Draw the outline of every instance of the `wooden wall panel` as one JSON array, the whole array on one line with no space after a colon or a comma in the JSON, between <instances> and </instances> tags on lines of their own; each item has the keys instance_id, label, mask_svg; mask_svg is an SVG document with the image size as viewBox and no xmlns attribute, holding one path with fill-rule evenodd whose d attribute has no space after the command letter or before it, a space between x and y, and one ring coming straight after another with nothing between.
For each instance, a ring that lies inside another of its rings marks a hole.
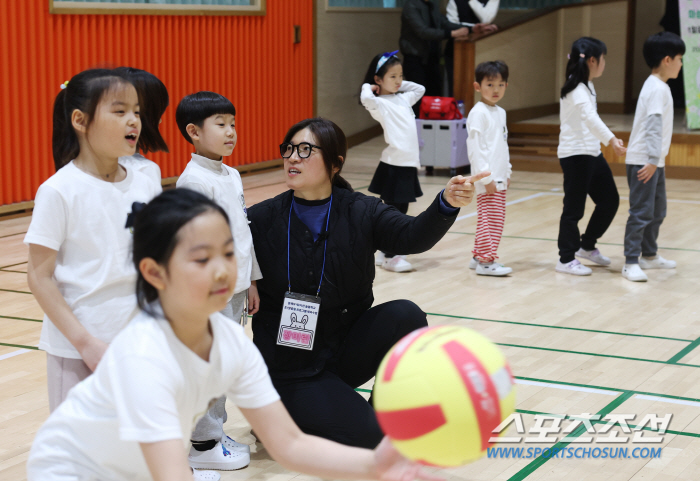
<instances>
[{"instance_id":1,"label":"wooden wall panel","mask_svg":"<svg viewBox=\"0 0 700 481\"><path fill-rule=\"evenodd\" d=\"M51 150L51 122L53 101L61 83L85 68L126 65L147 70L158 76L168 86L171 102L160 128L170 147L170 154L150 154L149 158L160 164L164 177L179 175L188 161L191 148L178 131L174 118L175 106L184 95L201 90L217 91L231 99L237 110L238 144L232 156L225 160L231 165L241 165L279 158L278 146L289 126L313 114L313 3L307 0L268 0L266 16L154 16L130 15L49 15L47 0L24 0L20 1L0 1L0 130L5 134L0 146L0 205L33 199L39 185L54 172ZM301 43L293 44L293 25L301 25Z\"/></svg>"}]
</instances>

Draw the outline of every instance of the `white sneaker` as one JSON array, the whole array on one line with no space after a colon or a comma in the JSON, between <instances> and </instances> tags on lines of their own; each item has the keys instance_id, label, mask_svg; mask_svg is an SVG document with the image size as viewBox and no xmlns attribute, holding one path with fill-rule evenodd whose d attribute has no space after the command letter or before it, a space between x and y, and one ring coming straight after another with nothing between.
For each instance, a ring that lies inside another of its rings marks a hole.
<instances>
[{"instance_id":1,"label":"white sneaker","mask_svg":"<svg viewBox=\"0 0 700 481\"><path fill-rule=\"evenodd\" d=\"M575 253L575 256L589 260L599 265L605 266L609 266L611 262L609 258L601 254L601 252L597 248L591 251L583 250L585 249L581 248Z\"/></svg>"},{"instance_id":2,"label":"white sneaker","mask_svg":"<svg viewBox=\"0 0 700 481\"><path fill-rule=\"evenodd\" d=\"M221 441L221 442L228 450L236 452L240 452L250 454L250 446L246 444L239 443L234 440L225 434Z\"/></svg>"},{"instance_id":3,"label":"white sneaker","mask_svg":"<svg viewBox=\"0 0 700 481\"><path fill-rule=\"evenodd\" d=\"M218 472L209 470L199 470L193 469L193 475L194 481L220 481L221 476Z\"/></svg>"},{"instance_id":4,"label":"white sneaker","mask_svg":"<svg viewBox=\"0 0 700 481\"><path fill-rule=\"evenodd\" d=\"M382 266L385 259L385 255L383 252L379 251L378 250L375 254L375 265L378 266Z\"/></svg>"},{"instance_id":5,"label":"white sneaker","mask_svg":"<svg viewBox=\"0 0 700 481\"><path fill-rule=\"evenodd\" d=\"M250 454L228 450L221 442L217 442L214 448L206 451L198 451L193 447L191 447L188 459L191 467L196 469L217 470L235 470L243 468L250 464Z\"/></svg>"},{"instance_id":6,"label":"white sneaker","mask_svg":"<svg viewBox=\"0 0 700 481\"><path fill-rule=\"evenodd\" d=\"M659 255L658 255L653 258L640 257L639 262L639 266L643 269L671 269L676 268L676 261L670 260L665 259Z\"/></svg>"},{"instance_id":7,"label":"white sneaker","mask_svg":"<svg viewBox=\"0 0 700 481\"><path fill-rule=\"evenodd\" d=\"M647 275L644 273L639 264L625 264L622 270L622 276L633 282L646 282L648 279Z\"/></svg>"},{"instance_id":8,"label":"white sneaker","mask_svg":"<svg viewBox=\"0 0 700 481\"><path fill-rule=\"evenodd\" d=\"M476 268L476 275L495 276L506 276L512 272L512 268L507 267L502 264L493 262L486 264L479 263Z\"/></svg>"},{"instance_id":9,"label":"white sneaker","mask_svg":"<svg viewBox=\"0 0 700 481\"><path fill-rule=\"evenodd\" d=\"M583 265L576 259L568 263L564 264L560 261L557 262L556 269L555 267L556 272L565 273L580 276L586 276L591 275L592 271L590 268Z\"/></svg>"},{"instance_id":10,"label":"white sneaker","mask_svg":"<svg viewBox=\"0 0 700 481\"><path fill-rule=\"evenodd\" d=\"M470 261L468 267L473 270L476 269L479 264L479 261L475 258L473 257Z\"/></svg>"},{"instance_id":11,"label":"white sneaker","mask_svg":"<svg viewBox=\"0 0 700 481\"><path fill-rule=\"evenodd\" d=\"M383 261L382 268L389 271L396 272L407 272L413 269L412 265L408 262L404 256L397 255L391 258L387 258Z\"/></svg>"}]
</instances>

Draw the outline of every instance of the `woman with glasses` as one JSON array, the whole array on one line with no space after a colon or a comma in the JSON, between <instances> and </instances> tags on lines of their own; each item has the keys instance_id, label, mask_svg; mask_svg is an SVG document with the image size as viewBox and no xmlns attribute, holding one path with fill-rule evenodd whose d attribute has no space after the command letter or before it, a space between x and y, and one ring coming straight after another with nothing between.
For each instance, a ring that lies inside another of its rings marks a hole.
<instances>
[{"instance_id":1,"label":"woman with glasses","mask_svg":"<svg viewBox=\"0 0 700 481\"><path fill-rule=\"evenodd\" d=\"M291 127L280 147L286 183L290 190L248 209L254 244L263 277L258 283L260 309L253 318L254 341L264 357L275 387L290 414L303 431L352 446L375 448L383 436L371 405L354 390L372 378L386 352L407 333L427 325L426 314L410 300L397 300L373 306L374 254L377 249L406 254L425 252L440 240L454 222L459 208L470 203L473 195L472 183L482 177L465 178L460 176L452 178L426 211L414 218L401 213L377 198L354 192L348 182L340 176L347 153L346 138L341 129L331 121L317 118L305 120Z\"/></svg>"}]
</instances>

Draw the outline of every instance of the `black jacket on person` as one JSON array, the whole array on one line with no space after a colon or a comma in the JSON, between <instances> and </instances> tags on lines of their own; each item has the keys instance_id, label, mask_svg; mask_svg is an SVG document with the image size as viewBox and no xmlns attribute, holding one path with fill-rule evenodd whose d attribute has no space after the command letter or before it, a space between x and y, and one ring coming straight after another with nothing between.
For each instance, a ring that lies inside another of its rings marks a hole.
<instances>
[{"instance_id":1,"label":"black jacket on person","mask_svg":"<svg viewBox=\"0 0 700 481\"><path fill-rule=\"evenodd\" d=\"M401 54L420 57L424 65L428 62L431 52L435 47L434 43L438 43L437 51L439 52L439 41L451 38L451 31L462 28L461 25L451 23L439 10L437 6L431 1L427 3L423 0L407 0L403 8L401 18L401 31L399 43Z\"/></svg>"},{"instance_id":2,"label":"black jacket on person","mask_svg":"<svg viewBox=\"0 0 700 481\"><path fill-rule=\"evenodd\" d=\"M288 289L287 266L288 227L293 190L288 191L251 207L248 211L256 255L263 277L257 283L260 300L260 310L253 317L254 342L263 355L272 377L281 378L310 377L322 371L328 362L332 363L343 346L343 340L352 326L374 301L372 287L375 275L374 254L376 250L389 251L399 254L414 254L429 250L444 236L458 215L446 216L438 211L439 201L437 197L427 210L416 217L401 214L396 208L388 206L377 198L340 188L334 186L328 233L322 232L316 242L304 223L292 211L290 243L290 275L292 292L315 295L320 281L324 255L324 242L327 236L325 268L320 292L321 304L313 350L309 351L276 344L284 296Z\"/></svg>"}]
</instances>

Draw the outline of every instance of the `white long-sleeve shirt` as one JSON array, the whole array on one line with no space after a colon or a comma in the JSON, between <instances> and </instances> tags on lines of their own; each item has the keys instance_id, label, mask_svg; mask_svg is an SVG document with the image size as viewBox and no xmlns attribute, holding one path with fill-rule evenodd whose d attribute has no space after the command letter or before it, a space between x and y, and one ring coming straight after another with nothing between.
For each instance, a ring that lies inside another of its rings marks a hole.
<instances>
[{"instance_id":1,"label":"white long-sleeve shirt","mask_svg":"<svg viewBox=\"0 0 700 481\"><path fill-rule=\"evenodd\" d=\"M475 183L475 190L477 194L486 193L485 186L494 181L499 192L507 189L507 182L512 172L507 141L508 135L505 110L497 106L491 106L479 101L471 110L467 118L467 127L468 131L467 148L472 176L483 172L490 171L491 175Z\"/></svg>"},{"instance_id":2,"label":"white long-sleeve shirt","mask_svg":"<svg viewBox=\"0 0 700 481\"><path fill-rule=\"evenodd\" d=\"M241 177L237 170L222 163L193 153L190 161L176 183L177 188L185 187L201 193L214 201L221 206L228 215L234 240L234 248L237 265L237 281L234 290L235 295L250 288L251 280L260 280L262 276L255 254L246 208Z\"/></svg>"},{"instance_id":3,"label":"white long-sleeve shirt","mask_svg":"<svg viewBox=\"0 0 700 481\"><path fill-rule=\"evenodd\" d=\"M380 161L391 165L405 167L420 167L419 152L419 144L414 112L411 107L422 98L425 92L425 87L409 81L404 81L396 94L376 96L372 91L370 84L363 84L361 94L361 103L368 110L372 117L380 123L384 131L384 139L388 145L382 153Z\"/></svg>"},{"instance_id":4,"label":"white long-sleeve shirt","mask_svg":"<svg viewBox=\"0 0 700 481\"><path fill-rule=\"evenodd\" d=\"M485 5L477 0L470 0L469 5L476 16L480 19L481 23L490 24L494 21L499 9L500 0L489 0ZM455 0L449 0L447 7L446 16L450 22L467 26L473 26L473 23L464 22L460 22L458 10Z\"/></svg>"},{"instance_id":5,"label":"white long-sleeve shirt","mask_svg":"<svg viewBox=\"0 0 700 481\"><path fill-rule=\"evenodd\" d=\"M560 100L560 129L559 144L557 154L560 159L577 155L588 155L596 157L601 154L600 142L607 146L614 135L598 116L595 90L592 83L588 81L588 86L580 82L577 87Z\"/></svg>"}]
</instances>

